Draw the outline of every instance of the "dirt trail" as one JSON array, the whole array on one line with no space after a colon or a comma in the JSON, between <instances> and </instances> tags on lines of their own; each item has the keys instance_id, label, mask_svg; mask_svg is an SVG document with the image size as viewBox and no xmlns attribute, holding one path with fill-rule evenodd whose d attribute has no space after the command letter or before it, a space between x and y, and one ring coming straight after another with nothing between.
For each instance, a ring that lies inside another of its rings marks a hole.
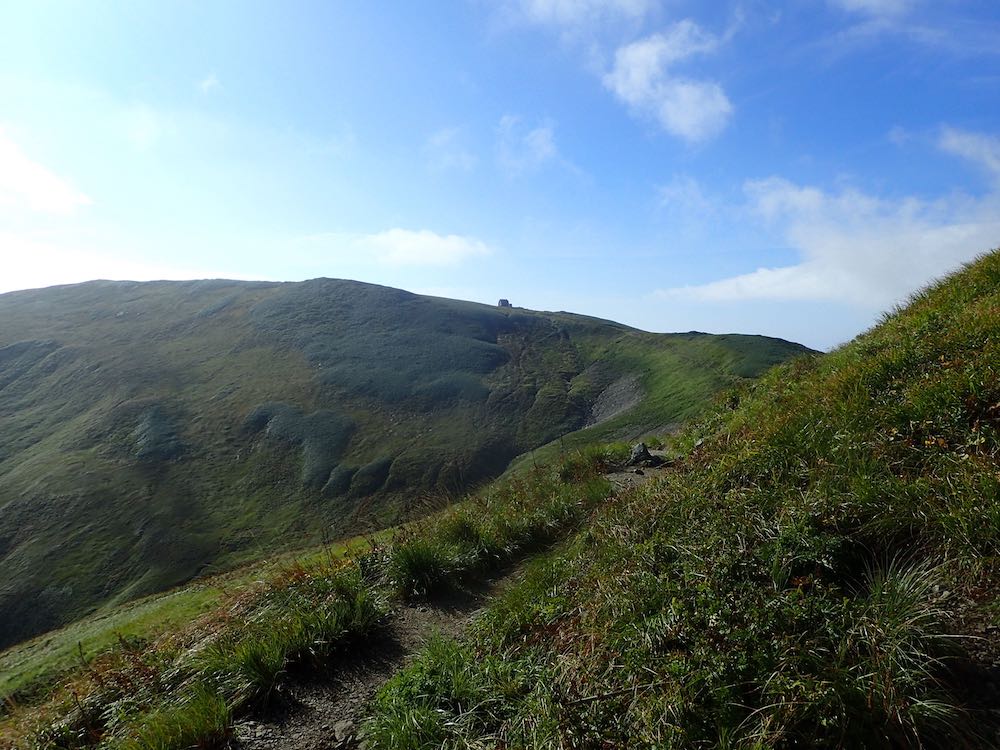
<instances>
[{"instance_id":1,"label":"dirt trail","mask_svg":"<svg viewBox=\"0 0 1000 750\"><path fill-rule=\"evenodd\" d=\"M364 747L357 736L366 708L379 688L414 656L431 635L459 636L501 584L511 577L512 573L476 591L451 595L447 600L399 606L392 611L384 633L348 656L332 677L306 682L295 682L290 686L291 706L272 715L239 721L234 728L234 747L243 750L335 750Z\"/></svg>"},{"instance_id":2,"label":"dirt trail","mask_svg":"<svg viewBox=\"0 0 1000 750\"><path fill-rule=\"evenodd\" d=\"M242 720L235 725L233 747L238 750L351 750L365 746L358 736L366 711L379 688L394 674L409 662L434 633L453 638L462 634L474 618L499 591L513 579L520 565L475 590L452 594L447 599L414 604L401 604L393 609L383 633L348 656L331 677L293 683L289 689L291 700L288 707L271 715ZM617 493L633 488L663 474L667 467L634 467L607 475Z\"/></svg>"}]
</instances>

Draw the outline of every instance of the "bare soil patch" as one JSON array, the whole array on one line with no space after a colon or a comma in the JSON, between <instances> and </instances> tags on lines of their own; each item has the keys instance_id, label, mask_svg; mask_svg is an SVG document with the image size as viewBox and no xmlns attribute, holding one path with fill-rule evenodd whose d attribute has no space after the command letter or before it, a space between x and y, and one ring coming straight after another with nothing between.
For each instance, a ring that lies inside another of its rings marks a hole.
<instances>
[{"instance_id":1,"label":"bare soil patch","mask_svg":"<svg viewBox=\"0 0 1000 750\"><path fill-rule=\"evenodd\" d=\"M364 747L357 734L368 706L380 687L415 655L433 634L454 638L461 634L501 583L509 578L510 574L476 590L460 592L426 602L401 605L394 609L380 635L347 656L334 675L328 678L292 683L287 706L268 715L240 721L235 725L233 747L242 750L337 750Z\"/></svg>"}]
</instances>

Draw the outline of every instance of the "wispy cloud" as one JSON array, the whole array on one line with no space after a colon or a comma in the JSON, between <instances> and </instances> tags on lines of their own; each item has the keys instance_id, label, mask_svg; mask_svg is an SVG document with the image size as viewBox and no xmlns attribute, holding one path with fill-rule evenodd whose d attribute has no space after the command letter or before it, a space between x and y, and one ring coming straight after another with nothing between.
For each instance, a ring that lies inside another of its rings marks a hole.
<instances>
[{"instance_id":1,"label":"wispy cloud","mask_svg":"<svg viewBox=\"0 0 1000 750\"><path fill-rule=\"evenodd\" d=\"M995 57L1000 54L1000 26L993 19L986 19L965 11L960 4L944 4L922 3L917 0L828 0L828 5L843 11L849 22L846 26L820 40L815 46L834 61L850 54L858 49L884 43L885 37L892 37L908 44L958 58ZM949 13L941 13L939 6L949 5Z\"/></svg>"},{"instance_id":2,"label":"wispy cloud","mask_svg":"<svg viewBox=\"0 0 1000 750\"><path fill-rule=\"evenodd\" d=\"M121 110L122 122L126 137L129 142L137 151L148 151L154 147L170 132L174 129L174 125L169 115L144 104L132 104Z\"/></svg>"},{"instance_id":3,"label":"wispy cloud","mask_svg":"<svg viewBox=\"0 0 1000 750\"><path fill-rule=\"evenodd\" d=\"M214 72L211 72L198 82L198 89L205 95L222 88L222 84Z\"/></svg>"},{"instance_id":4,"label":"wispy cloud","mask_svg":"<svg viewBox=\"0 0 1000 750\"><path fill-rule=\"evenodd\" d=\"M464 145L464 135L462 129L457 127L451 127L439 130L431 134L426 140L423 150L431 169L439 171L454 171L468 172L473 170L478 162L477 156Z\"/></svg>"},{"instance_id":5,"label":"wispy cloud","mask_svg":"<svg viewBox=\"0 0 1000 750\"><path fill-rule=\"evenodd\" d=\"M314 265L322 259L342 259L354 262L370 259L379 265L389 267L424 266L434 267L453 266L474 258L480 258L493 254L493 250L486 242L474 237L452 234L443 235L429 230L413 230L394 228L380 232L367 234L333 232L302 237L296 241L293 254L298 256L300 260Z\"/></svg>"},{"instance_id":6,"label":"wispy cloud","mask_svg":"<svg viewBox=\"0 0 1000 750\"><path fill-rule=\"evenodd\" d=\"M941 149L972 162L990 173L994 179L1000 181L1000 138L993 136L977 133L973 133L947 127L943 129L939 143Z\"/></svg>"},{"instance_id":7,"label":"wispy cloud","mask_svg":"<svg viewBox=\"0 0 1000 750\"><path fill-rule=\"evenodd\" d=\"M4 251L4 272L0 277L0 293L16 290L38 288L61 284L71 284L97 279L142 281L167 279L176 280L211 278L225 278L248 279L252 278L237 271L186 267L168 260L139 258L133 250L122 247L112 250L107 249L116 243L114 236L82 237L76 232L0 232L0 246Z\"/></svg>"},{"instance_id":8,"label":"wispy cloud","mask_svg":"<svg viewBox=\"0 0 1000 750\"><path fill-rule=\"evenodd\" d=\"M886 137L889 142L898 147L905 146L913 137L911 133L905 128L899 125L894 125L888 132Z\"/></svg>"},{"instance_id":9,"label":"wispy cloud","mask_svg":"<svg viewBox=\"0 0 1000 750\"><path fill-rule=\"evenodd\" d=\"M391 266L412 265L426 265L441 266L454 265L471 258L486 256L492 252L489 246L479 239L458 235L443 235L427 230L412 231L397 228L379 233L365 236L359 239L359 243L370 248L380 263Z\"/></svg>"},{"instance_id":10,"label":"wispy cloud","mask_svg":"<svg viewBox=\"0 0 1000 750\"><path fill-rule=\"evenodd\" d=\"M758 300L836 301L872 310L885 309L904 300L913 291L997 245L1000 234L1000 193L996 188L979 198L953 194L931 201L916 198L884 199L853 188L832 192L814 186L800 185L779 177L746 182L744 189L750 214L774 228L801 258L795 265L767 268L705 284L664 290L659 295L670 298L718 302ZM941 149L968 159L1000 178L1000 138L946 128L939 143Z\"/></svg>"},{"instance_id":11,"label":"wispy cloud","mask_svg":"<svg viewBox=\"0 0 1000 750\"><path fill-rule=\"evenodd\" d=\"M653 0L515 0L507 5L508 14L514 15L529 23L565 27L579 27L610 19L638 20L647 15L654 6Z\"/></svg>"},{"instance_id":12,"label":"wispy cloud","mask_svg":"<svg viewBox=\"0 0 1000 750\"><path fill-rule=\"evenodd\" d=\"M879 17L898 17L903 15L913 7L915 0L829 0L831 5L846 11L853 12Z\"/></svg>"},{"instance_id":13,"label":"wispy cloud","mask_svg":"<svg viewBox=\"0 0 1000 750\"><path fill-rule=\"evenodd\" d=\"M619 48L616 52L613 68L603 76L603 84L638 115L652 117L668 132L689 142L700 142L714 137L724 128L734 109L721 86L713 81L682 76L673 70L674 66L695 56L709 54L717 50L722 40L688 19L676 23L664 32L654 34Z\"/></svg>"},{"instance_id":14,"label":"wispy cloud","mask_svg":"<svg viewBox=\"0 0 1000 750\"><path fill-rule=\"evenodd\" d=\"M677 174L670 181L658 187L657 191L660 207L670 213L688 219L704 218L716 213L717 208L716 204L706 193L700 182L690 175Z\"/></svg>"},{"instance_id":15,"label":"wispy cloud","mask_svg":"<svg viewBox=\"0 0 1000 750\"><path fill-rule=\"evenodd\" d=\"M0 129L0 206L8 206L42 213L67 215L91 203L90 198L78 190L68 181L27 156L12 139Z\"/></svg>"},{"instance_id":16,"label":"wispy cloud","mask_svg":"<svg viewBox=\"0 0 1000 750\"><path fill-rule=\"evenodd\" d=\"M550 121L544 121L535 127L530 127L519 117L509 114L502 117L497 128L497 161L501 169L510 176L517 176L537 169L558 157L558 150L555 143L554 124Z\"/></svg>"}]
</instances>

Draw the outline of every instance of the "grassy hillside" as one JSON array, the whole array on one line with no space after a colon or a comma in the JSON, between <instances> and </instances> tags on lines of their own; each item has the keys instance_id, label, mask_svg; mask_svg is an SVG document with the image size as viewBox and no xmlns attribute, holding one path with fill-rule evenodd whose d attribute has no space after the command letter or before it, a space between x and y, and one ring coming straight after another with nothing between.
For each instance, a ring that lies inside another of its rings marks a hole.
<instances>
[{"instance_id":1,"label":"grassy hillside","mask_svg":"<svg viewBox=\"0 0 1000 750\"><path fill-rule=\"evenodd\" d=\"M480 583L500 569L550 546L586 521L590 512L608 497L609 485L599 474L601 462L569 460L570 470L537 469L492 484L438 514L340 548L326 548L211 581L211 592L199 584L117 609L112 618L91 617L51 636L6 652L0 662L16 674L5 682L20 689L0 702L0 747L53 750L75 748L167 749L229 747L235 721L295 705L290 688L295 681L327 679L359 652L373 653L394 643L389 611L418 606L457 586ZM75 637L83 637L96 653L81 645L75 665L55 681L31 668L59 665L40 650L59 651ZM149 623L157 614L172 622ZM628 447L622 444L615 455L627 455ZM109 638L118 640L109 648L100 648ZM184 623L176 617L186 611L190 618Z\"/></svg>"},{"instance_id":2,"label":"grassy hillside","mask_svg":"<svg viewBox=\"0 0 1000 750\"><path fill-rule=\"evenodd\" d=\"M502 471L513 457L601 419L642 431L689 416L719 388L802 351L801 347L767 338L648 334L605 321L566 314L499 309L347 281L323 279L294 284L229 282L101 282L0 295L0 647L83 616L273 552L386 525L419 513L433 497L451 496Z\"/></svg>"},{"instance_id":3,"label":"grassy hillside","mask_svg":"<svg viewBox=\"0 0 1000 750\"><path fill-rule=\"evenodd\" d=\"M798 360L727 396L712 416L688 428L673 447L683 456L666 476L605 507L580 535L541 561L491 609L467 642L438 641L383 689L369 726L369 748L506 747L876 747L996 747L1000 742L1000 595L1000 254L992 254L918 296L871 331L828 356Z\"/></svg>"},{"instance_id":4,"label":"grassy hillside","mask_svg":"<svg viewBox=\"0 0 1000 750\"><path fill-rule=\"evenodd\" d=\"M310 565L319 560L338 559L354 552L362 545L369 543L370 537L357 537L318 548L276 555L226 573L210 576L170 590L104 609L61 628L21 643L0 652L0 699L34 700L46 694L58 679L79 669L82 661L89 662L126 643L149 643L170 635L205 617L210 617L232 597L275 576L292 565Z\"/></svg>"}]
</instances>

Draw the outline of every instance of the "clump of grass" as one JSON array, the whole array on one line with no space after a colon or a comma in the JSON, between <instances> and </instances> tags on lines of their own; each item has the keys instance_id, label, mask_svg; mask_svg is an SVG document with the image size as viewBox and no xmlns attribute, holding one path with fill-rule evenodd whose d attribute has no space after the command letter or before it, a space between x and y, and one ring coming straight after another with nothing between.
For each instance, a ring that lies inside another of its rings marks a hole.
<instances>
[{"instance_id":1,"label":"clump of grass","mask_svg":"<svg viewBox=\"0 0 1000 750\"><path fill-rule=\"evenodd\" d=\"M287 635L261 629L250 633L236 634L210 645L203 654L197 670L221 692L225 694L231 703L239 709L268 706L278 694L278 688L287 663Z\"/></svg>"},{"instance_id":2,"label":"clump of grass","mask_svg":"<svg viewBox=\"0 0 1000 750\"><path fill-rule=\"evenodd\" d=\"M941 570L924 563L906 565L898 560L869 572L866 592L858 618L848 632L845 647L857 649L859 660L866 665L865 673L857 675L859 694L864 695L866 707L873 717L882 717L887 731L897 733L901 740L919 738L933 733L961 736L957 729L963 716L959 708L949 701L940 683L944 673L942 657L956 653L956 641L944 631L948 612L936 599L935 591L943 581Z\"/></svg>"},{"instance_id":3,"label":"clump of grass","mask_svg":"<svg viewBox=\"0 0 1000 750\"><path fill-rule=\"evenodd\" d=\"M201 750L210 750L227 747L231 732L231 712L226 700L220 695L199 685L177 703L161 706L146 714L123 740L114 739L101 746L110 750L177 750L181 748L197 748Z\"/></svg>"},{"instance_id":4,"label":"clump of grass","mask_svg":"<svg viewBox=\"0 0 1000 750\"><path fill-rule=\"evenodd\" d=\"M560 479L566 482L577 482L590 479L620 468L624 465L629 455L630 447L625 443L613 443L589 445L575 451L569 455L564 457L558 470Z\"/></svg>"},{"instance_id":5,"label":"clump of grass","mask_svg":"<svg viewBox=\"0 0 1000 750\"><path fill-rule=\"evenodd\" d=\"M465 747L467 737L488 737L507 717L506 712L512 698L531 694L544 684L543 674L522 671L521 666L493 657L482 660L466 646L455 641L437 637L430 641L412 667L392 678L378 694L375 717L364 726L363 732L367 745L374 748L389 747L411 750L435 747Z\"/></svg>"},{"instance_id":6,"label":"clump of grass","mask_svg":"<svg viewBox=\"0 0 1000 750\"><path fill-rule=\"evenodd\" d=\"M566 483L551 471L535 471L531 475L497 485L484 494L396 541L388 551L388 576L394 587L405 596L425 596L461 584L463 580L505 563L520 555L551 543L579 523L590 509L608 495L608 483L591 475L588 481Z\"/></svg>"},{"instance_id":7,"label":"clump of grass","mask_svg":"<svg viewBox=\"0 0 1000 750\"><path fill-rule=\"evenodd\" d=\"M290 585L268 593L266 604L246 627L228 631L197 655L194 672L215 687L237 712L262 708L281 697L280 688L284 676L291 669L300 668L323 669L333 655L354 640L370 634L382 619L383 609L378 597L366 587L357 571L345 570L318 576L302 571L296 572Z\"/></svg>"},{"instance_id":8,"label":"clump of grass","mask_svg":"<svg viewBox=\"0 0 1000 750\"><path fill-rule=\"evenodd\" d=\"M406 596L424 596L435 593L453 584L465 570L458 545L439 539L431 539L423 537L414 537L393 545L390 555L390 576L397 587Z\"/></svg>"}]
</instances>

